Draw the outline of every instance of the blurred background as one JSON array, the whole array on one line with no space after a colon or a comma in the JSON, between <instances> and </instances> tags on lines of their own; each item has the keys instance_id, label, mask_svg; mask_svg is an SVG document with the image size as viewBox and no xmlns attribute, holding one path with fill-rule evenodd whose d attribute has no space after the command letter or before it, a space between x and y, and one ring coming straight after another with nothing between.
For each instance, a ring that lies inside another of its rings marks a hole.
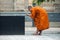
<instances>
[{"instance_id":1,"label":"blurred background","mask_svg":"<svg viewBox=\"0 0 60 40\"><path fill-rule=\"evenodd\" d=\"M40 6L44 8L49 12L60 12L60 0L0 0L0 12L17 12L24 11L24 9L27 10L27 8L29 5L34 6Z\"/></svg>"}]
</instances>

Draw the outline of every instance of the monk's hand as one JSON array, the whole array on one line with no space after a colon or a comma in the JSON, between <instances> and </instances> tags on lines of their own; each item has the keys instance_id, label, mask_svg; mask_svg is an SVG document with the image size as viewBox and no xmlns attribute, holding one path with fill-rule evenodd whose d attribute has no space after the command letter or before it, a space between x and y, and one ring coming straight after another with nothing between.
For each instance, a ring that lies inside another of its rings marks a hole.
<instances>
[{"instance_id":1,"label":"monk's hand","mask_svg":"<svg viewBox=\"0 0 60 40\"><path fill-rule=\"evenodd\" d=\"M29 16L29 14L25 14L28 16Z\"/></svg>"}]
</instances>

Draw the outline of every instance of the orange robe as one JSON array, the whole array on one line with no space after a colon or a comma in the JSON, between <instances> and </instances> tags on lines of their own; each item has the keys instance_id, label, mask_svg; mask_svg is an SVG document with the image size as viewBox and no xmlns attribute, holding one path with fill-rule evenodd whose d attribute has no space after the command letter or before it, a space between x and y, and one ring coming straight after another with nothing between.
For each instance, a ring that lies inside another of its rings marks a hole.
<instances>
[{"instance_id":1,"label":"orange robe","mask_svg":"<svg viewBox=\"0 0 60 40\"><path fill-rule=\"evenodd\" d=\"M40 7L33 7L31 10L31 15L30 16L34 21L35 27L36 25L37 30L44 30L49 28L49 23L48 16L46 10Z\"/></svg>"}]
</instances>

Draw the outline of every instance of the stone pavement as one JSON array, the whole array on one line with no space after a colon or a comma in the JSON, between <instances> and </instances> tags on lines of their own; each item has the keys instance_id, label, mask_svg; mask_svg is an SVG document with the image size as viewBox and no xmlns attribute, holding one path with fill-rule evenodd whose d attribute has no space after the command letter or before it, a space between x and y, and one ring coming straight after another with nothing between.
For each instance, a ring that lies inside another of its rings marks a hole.
<instances>
[{"instance_id":1,"label":"stone pavement","mask_svg":"<svg viewBox=\"0 0 60 40\"><path fill-rule=\"evenodd\" d=\"M50 28L45 30L41 33L44 34L60 34L60 28ZM27 34L27 35L31 33L31 34L35 32L36 31L36 27L25 27L25 34Z\"/></svg>"},{"instance_id":2,"label":"stone pavement","mask_svg":"<svg viewBox=\"0 0 60 40\"><path fill-rule=\"evenodd\" d=\"M18 35L2 35L1 37L0 35L0 40L56 40L48 36L30 36Z\"/></svg>"},{"instance_id":3,"label":"stone pavement","mask_svg":"<svg viewBox=\"0 0 60 40\"><path fill-rule=\"evenodd\" d=\"M60 40L60 28L50 28L46 30L44 30L41 36L39 35L32 35L32 32L33 34L36 30L36 28L34 27L25 27L25 35L0 35L0 40Z\"/></svg>"},{"instance_id":4,"label":"stone pavement","mask_svg":"<svg viewBox=\"0 0 60 40\"><path fill-rule=\"evenodd\" d=\"M43 31L41 36L47 36L53 38L55 40L60 40L60 28L50 28L48 29ZM34 27L25 27L25 35L32 35L36 30L36 28Z\"/></svg>"}]
</instances>

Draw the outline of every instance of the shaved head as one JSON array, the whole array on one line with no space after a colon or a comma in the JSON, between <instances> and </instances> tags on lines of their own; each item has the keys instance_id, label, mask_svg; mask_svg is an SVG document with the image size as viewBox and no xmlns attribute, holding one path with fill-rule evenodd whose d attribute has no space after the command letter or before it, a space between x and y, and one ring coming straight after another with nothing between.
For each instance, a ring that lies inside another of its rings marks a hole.
<instances>
[{"instance_id":1,"label":"shaved head","mask_svg":"<svg viewBox=\"0 0 60 40\"><path fill-rule=\"evenodd\" d=\"M32 8L32 6L28 6L28 8Z\"/></svg>"},{"instance_id":2,"label":"shaved head","mask_svg":"<svg viewBox=\"0 0 60 40\"><path fill-rule=\"evenodd\" d=\"M29 10L33 7L32 6L28 6L28 10L31 11Z\"/></svg>"}]
</instances>

